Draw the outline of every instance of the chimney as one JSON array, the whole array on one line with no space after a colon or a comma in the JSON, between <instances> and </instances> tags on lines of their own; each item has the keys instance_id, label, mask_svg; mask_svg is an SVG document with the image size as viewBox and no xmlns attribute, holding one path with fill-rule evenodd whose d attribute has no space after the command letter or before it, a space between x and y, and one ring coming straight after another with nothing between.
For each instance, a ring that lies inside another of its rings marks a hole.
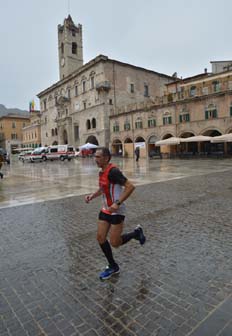
<instances>
[{"instance_id":1,"label":"chimney","mask_svg":"<svg viewBox=\"0 0 232 336\"><path fill-rule=\"evenodd\" d=\"M205 74L207 74L207 68L205 68L204 71Z\"/></svg>"}]
</instances>

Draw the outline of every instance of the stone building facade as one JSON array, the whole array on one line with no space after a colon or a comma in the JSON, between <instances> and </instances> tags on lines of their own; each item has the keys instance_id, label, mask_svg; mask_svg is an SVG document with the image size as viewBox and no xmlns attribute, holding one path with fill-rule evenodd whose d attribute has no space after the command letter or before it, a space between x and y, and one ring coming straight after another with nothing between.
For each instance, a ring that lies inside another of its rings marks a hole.
<instances>
[{"instance_id":1,"label":"stone building facade","mask_svg":"<svg viewBox=\"0 0 232 336\"><path fill-rule=\"evenodd\" d=\"M155 142L161 139L165 139L173 136L185 138L196 135L202 135L215 136L228 133L232 133L232 70L225 69L221 72L217 71L222 68L217 61L217 67L213 67L213 73L205 73L189 78L182 80L177 80L174 82L166 85L166 93L154 104L139 104L118 109L116 113L110 117L110 127L111 135L110 146L113 152L117 152L120 147L127 156L132 157L137 143L143 143L141 149L141 153L144 157L148 156L150 151L155 149ZM167 148L162 146L161 151L172 151L173 147Z\"/></svg>"},{"instance_id":2,"label":"stone building facade","mask_svg":"<svg viewBox=\"0 0 232 336\"><path fill-rule=\"evenodd\" d=\"M81 25L75 26L70 16L64 22L64 26L58 25L58 32L59 55L60 73L60 80L55 84L39 93L41 116L41 137L42 145L51 145L55 143L61 144L68 143L77 147L87 142L91 142L101 146L108 146L110 139L110 124L109 117L114 115L118 109L129 104L142 102L153 103L160 99L164 94L166 87L165 85L174 81L174 78L169 76L111 59L102 55L98 56L86 64L82 65L82 29ZM64 34L67 36L66 41Z\"/></svg>"}]
</instances>

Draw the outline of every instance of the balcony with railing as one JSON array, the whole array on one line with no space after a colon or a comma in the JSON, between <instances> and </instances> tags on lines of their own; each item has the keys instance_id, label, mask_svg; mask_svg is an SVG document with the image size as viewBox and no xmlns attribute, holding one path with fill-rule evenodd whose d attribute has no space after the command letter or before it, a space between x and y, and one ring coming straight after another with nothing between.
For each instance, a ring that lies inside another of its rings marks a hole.
<instances>
[{"instance_id":1,"label":"balcony with railing","mask_svg":"<svg viewBox=\"0 0 232 336\"><path fill-rule=\"evenodd\" d=\"M109 81L104 81L102 82L101 82L97 84L96 85L96 90L99 92L104 91L108 92L111 88L111 85Z\"/></svg>"}]
</instances>

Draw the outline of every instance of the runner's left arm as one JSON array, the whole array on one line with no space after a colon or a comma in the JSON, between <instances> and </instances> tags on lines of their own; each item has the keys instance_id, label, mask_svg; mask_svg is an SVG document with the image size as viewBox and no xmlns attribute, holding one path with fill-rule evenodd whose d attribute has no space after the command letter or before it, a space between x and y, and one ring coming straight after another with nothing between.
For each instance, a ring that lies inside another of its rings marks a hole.
<instances>
[{"instance_id":1,"label":"runner's left arm","mask_svg":"<svg viewBox=\"0 0 232 336\"><path fill-rule=\"evenodd\" d=\"M99 188L97 191L91 194L85 196L85 202L88 203L94 199L95 198L101 195L102 195L102 190Z\"/></svg>"}]
</instances>

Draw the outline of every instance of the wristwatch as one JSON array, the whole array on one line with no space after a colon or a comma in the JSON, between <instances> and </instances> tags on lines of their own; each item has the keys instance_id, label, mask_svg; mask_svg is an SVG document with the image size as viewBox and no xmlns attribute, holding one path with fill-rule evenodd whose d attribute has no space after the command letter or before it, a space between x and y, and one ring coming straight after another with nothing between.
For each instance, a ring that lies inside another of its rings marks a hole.
<instances>
[{"instance_id":1,"label":"wristwatch","mask_svg":"<svg viewBox=\"0 0 232 336\"><path fill-rule=\"evenodd\" d=\"M121 202L118 200L116 200L113 202L119 206L121 205Z\"/></svg>"}]
</instances>

